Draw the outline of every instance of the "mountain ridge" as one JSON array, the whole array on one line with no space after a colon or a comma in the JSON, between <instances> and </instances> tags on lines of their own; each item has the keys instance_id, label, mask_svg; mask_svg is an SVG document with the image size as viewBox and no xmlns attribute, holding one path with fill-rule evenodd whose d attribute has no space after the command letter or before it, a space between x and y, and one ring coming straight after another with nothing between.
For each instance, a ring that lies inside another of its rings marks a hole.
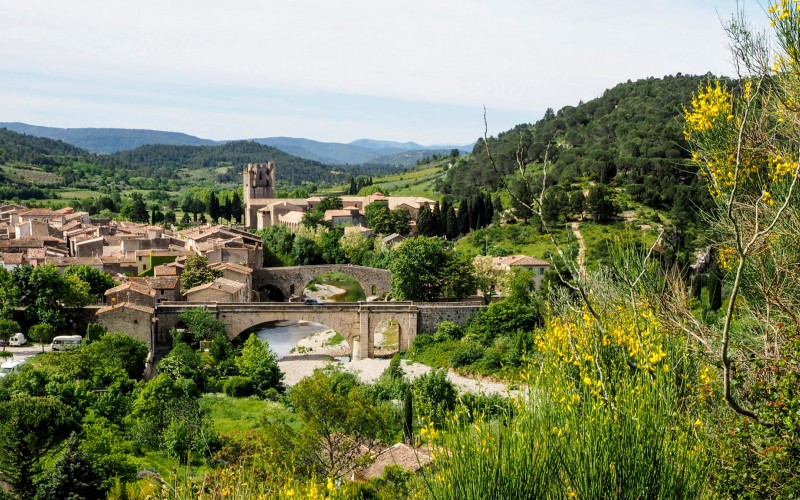
<instances>
[{"instance_id":1,"label":"mountain ridge","mask_svg":"<svg viewBox=\"0 0 800 500\"><path fill-rule=\"evenodd\" d=\"M361 139L347 143L317 141L312 139L279 136L244 139L264 145L278 148L287 153L304 159L331 165L392 164L403 166L411 166L420 158L434 154L440 154L454 148L466 152L472 150L472 145L449 146L445 145L425 146L412 142L401 142L367 139ZM219 140L206 139L179 132L144 129L108 128L96 127L66 128L32 125L20 122L0 122L0 126L15 132L62 141L93 153L102 154L112 154L135 149L140 146L153 145L182 146L215 146L238 141L241 139ZM409 153L398 157L398 153Z\"/></svg>"}]
</instances>

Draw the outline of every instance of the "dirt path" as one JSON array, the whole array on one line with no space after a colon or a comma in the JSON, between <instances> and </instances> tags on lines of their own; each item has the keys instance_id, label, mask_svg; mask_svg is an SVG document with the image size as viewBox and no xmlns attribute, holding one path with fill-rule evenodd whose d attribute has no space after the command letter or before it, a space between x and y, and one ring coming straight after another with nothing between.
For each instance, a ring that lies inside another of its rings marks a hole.
<instances>
[{"instance_id":1,"label":"dirt path","mask_svg":"<svg viewBox=\"0 0 800 500\"><path fill-rule=\"evenodd\" d=\"M577 240L579 244L579 250L577 259L577 263L580 270L582 276L585 276L586 271L584 263L585 261L585 255L586 249L583 237L579 229L579 222L572 222L571 226L573 234Z\"/></svg>"}]
</instances>

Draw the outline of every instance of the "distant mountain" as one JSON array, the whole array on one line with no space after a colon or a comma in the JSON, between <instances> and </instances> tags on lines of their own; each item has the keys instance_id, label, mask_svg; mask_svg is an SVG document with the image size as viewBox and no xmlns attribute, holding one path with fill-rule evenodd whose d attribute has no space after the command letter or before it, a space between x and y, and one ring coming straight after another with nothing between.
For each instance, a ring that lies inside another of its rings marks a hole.
<instances>
[{"instance_id":1,"label":"distant mountain","mask_svg":"<svg viewBox=\"0 0 800 500\"><path fill-rule=\"evenodd\" d=\"M220 142L200 138L182 133L140 129L102 128L59 128L38 126L15 122L0 123L0 128L6 128L15 132L56 140L60 140L94 153L106 154L135 148L144 145L153 144L176 145L216 145Z\"/></svg>"},{"instance_id":2,"label":"distant mountain","mask_svg":"<svg viewBox=\"0 0 800 500\"><path fill-rule=\"evenodd\" d=\"M383 141L367 139L360 139L346 144L323 142L299 138L281 137L251 139L258 143L273 146L293 155L306 159L334 165L348 164L353 165L376 164L385 164L405 167L415 165L418 160L436 154L449 154L452 149L458 149L463 152L470 152L474 145L460 146L425 146L412 142L405 142Z\"/></svg>"},{"instance_id":3,"label":"distant mountain","mask_svg":"<svg viewBox=\"0 0 800 500\"><path fill-rule=\"evenodd\" d=\"M380 154L362 147L347 144L323 142L300 138L281 137L251 139L256 143L272 146L299 157L328 164L361 164L373 162L378 158Z\"/></svg>"},{"instance_id":4,"label":"distant mountain","mask_svg":"<svg viewBox=\"0 0 800 500\"><path fill-rule=\"evenodd\" d=\"M463 152L469 152L473 146L450 146L440 145L427 147L413 142L399 142L362 139L348 143L324 142L301 138L282 137L248 139L256 143L277 148L293 156L329 165L348 165L383 164L397 166L413 166L418 159L435 154L449 153L450 149L457 148ZM230 141L216 141L200 138L183 133L140 129L100 128L61 128L38 126L16 122L0 123L0 128L4 127L11 131L61 141L97 154L111 154L135 149L141 146L152 145L187 146L214 146L224 144Z\"/></svg>"},{"instance_id":5,"label":"distant mountain","mask_svg":"<svg viewBox=\"0 0 800 500\"><path fill-rule=\"evenodd\" d=\"M401 143L392 141L386 141L367 139L360 139L348 143L351 145L371 150L383 151L388 149L409 151L407 150L422 150L427 149L426 147L412 142Z\"/></svg>"}]
</instances>

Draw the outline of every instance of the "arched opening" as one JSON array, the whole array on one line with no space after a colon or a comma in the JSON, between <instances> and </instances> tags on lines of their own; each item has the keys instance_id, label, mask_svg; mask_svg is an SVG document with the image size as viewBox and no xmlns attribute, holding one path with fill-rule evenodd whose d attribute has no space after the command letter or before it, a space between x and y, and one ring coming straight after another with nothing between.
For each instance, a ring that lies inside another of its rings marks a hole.
<instances>
[{"instance_id":1,"label":"arched opening","mask_svg":"<svg viewBox=\"0 0 800 500\"><path fill-rule=\"evenodd\" d=\"M253 334L268 345L278 360L296 360L300 358L323 361L332 360L349 361L350 353L350 347L344 337L333 329L326 325L307 321L287 320L275 320L254 325L241 332L235 342L244 342Z\"/></svg>"},{"instance_id":2,"label":"arched opening","mask_svg":"<svg viewBox=\"0 0 800 500\"><path fill-rule=\"evenodd\" d=\"M399 351L400 337L401 331L400 324L394 319L380 321L376 326L373 335L374 357L387 357L392 356Z\"/></svg>"},{"instance_id":3,"label":"arched opening","mask_svg":"<svg viewBox=\"0 0 800 500\"><path fill-rule=\"evenodd\" d=\"M358 281L350 275L339 272L331 272L317 276L304 287L303 294L304 298L317 300L321 302L356 302L366 300L366 295L364 290Z\"/></svg>"},{"instance_id":4,"label":"arched opening","mask_svg":"<svg viewBox=\"0 0 800 500\"><path fill-rule=\"evenodd\" d=\"M284 294L282 290L278 287L274 285L265 285L258 289L259 294L261 302L286 302L287 299Z\"/></svg>"}]
</instances>

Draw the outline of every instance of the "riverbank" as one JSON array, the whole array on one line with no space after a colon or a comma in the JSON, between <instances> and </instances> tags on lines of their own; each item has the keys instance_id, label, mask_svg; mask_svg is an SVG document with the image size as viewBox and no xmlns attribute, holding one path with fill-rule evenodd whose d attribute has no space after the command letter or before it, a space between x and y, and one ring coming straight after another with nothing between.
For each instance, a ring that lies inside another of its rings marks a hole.
<instances>
[{"instance_id":1,"label":"riverbank","mask_svg":"<svg viewBox=\"0 0 800 500\"><path fill-rule=\"evenodd\" d=\"M279 360L278 365L285 375L284 382L287 386L293 386L303 378L311 375L316 368L321 368L330 363L339 363L344 369L355 373L362 382L371 383L376 381L389 365L390 359L380 358L364 359L352 362L340 362L334 357L349 356L349 349L343 338L337 343L336 334L333 330L327 330L299 340L295 351ZM509 395L509 385L500 382L467 378L452 371L448 371L448 378L461 393L465 392ZM433 370L429 365L402 360L401 367L408 378L412 380Z\"/></svg>"}]
</instances>

